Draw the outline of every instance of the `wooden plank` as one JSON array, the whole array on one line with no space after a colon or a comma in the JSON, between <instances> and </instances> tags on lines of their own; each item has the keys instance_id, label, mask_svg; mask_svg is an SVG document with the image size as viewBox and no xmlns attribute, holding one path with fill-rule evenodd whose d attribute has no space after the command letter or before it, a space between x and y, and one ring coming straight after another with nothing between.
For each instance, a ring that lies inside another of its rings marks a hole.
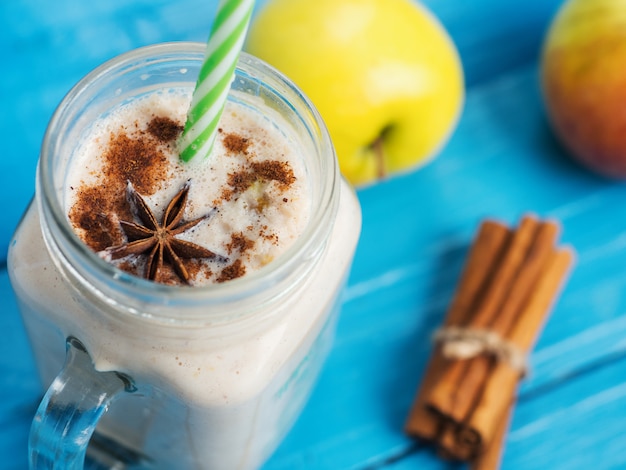
<instances>
[{"instance_id":1,"label":"wooden plank","mask_svg":"<svg viewBox=\"0 0 626 470\"><path fill-rule=\"evenodd\" d=\"M522 401L514 417L512 430L504 457L504 468L531 468L539 463L542 468L626 468L626 429L623 424L626 420L626 360L622 360L591 370L586 374L564 382L559 388L531 399Z\"/></svg>"}]
</instances>

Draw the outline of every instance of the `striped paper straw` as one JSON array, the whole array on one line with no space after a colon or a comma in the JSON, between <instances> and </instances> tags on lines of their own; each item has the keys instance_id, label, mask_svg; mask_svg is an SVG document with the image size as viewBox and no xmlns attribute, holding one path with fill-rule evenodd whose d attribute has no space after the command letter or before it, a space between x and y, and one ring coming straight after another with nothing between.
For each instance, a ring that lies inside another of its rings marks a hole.
<instances>
[{"instance_id":1,"label":"striped paper straw","mask_svg":"<svg viewBox=\"0 0 626 470\"><path fill-rule=\"evenodd\" d=\"M180 158L184 161L189 161L197 155L206 156L210 154L214 143L219 120L225 105L230 86L232 82L237 61L245 38L255 0L220 0L214 22L209 37L204 61L192 97L191 103L183 133L180 142Z\"/></svg>"}]
</instances>

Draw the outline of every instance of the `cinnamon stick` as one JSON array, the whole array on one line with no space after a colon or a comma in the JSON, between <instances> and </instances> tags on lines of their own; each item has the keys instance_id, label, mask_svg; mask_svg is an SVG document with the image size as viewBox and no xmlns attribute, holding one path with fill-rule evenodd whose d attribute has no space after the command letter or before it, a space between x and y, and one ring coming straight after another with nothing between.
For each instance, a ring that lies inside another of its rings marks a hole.
<instances>
[{"instance_id":1,"label":"cinnamon stick","mask_svg":"<svg viewBox=\"0 0 626 470\"><path fill-rule=\"evenodd\" d=\"M525 216L515 232L495 222L484 222L471 250L456 293L445 320L443 330L437 337L443 342L434 348L423 382L407 420L405 429L408 434L429 440L437 445L441 456L475 462L481 470L496 467L507 419L523 369L523 359L532 346L573 258L572 251L553 249L559 229L555 222L539 222L535 217Z\"/></svg>"},{"instance_id":2,"label":"cinnamon stick","mask_svg":"<svg viewBox=\"0 0 626 470\"><path fill-rule=\"evenodd\" d=\"M477 236L472 246L456 292L445 319L444 326L463 324L467 322L472 309L480 293L491 272L491 267L502 255L503 250L508 243L511 232L505 225L495 221L487 220L482 223Z\"/></svg>"},{"instance_id":3,"label":"cinnamon stick","mask_svg":"<svg viewBox=\"0 0 626 470\"><path fill-rule=\"evenodd\" d=\"M473 446L460 442L457 438L458 424L450 420L446 420L447 424L444 428L439 440L437 441L438 453L442 458L447 460L464 461L470 460L474 451Z\"/></svg>"},{"instance_id":4,"label":"cinnamon stick","mask_svg":"<svg viewBox=\"0 0 626 470\"><path fill-rule=\"evenodd\" d=\"M462 274L460 283L443 324L449 326L461 323L469 313L480 289L489 275L490 267L500 255L510 233L507 227L497 222L488 220L482 223L474 242L470 250L466 264ZM437 347L433 352L425 373L419 392L409 414L405 427L407 434L427 440L435 440L443 431L443 424L431 413L425 408L426 398L439 379L439 374L447 360L442 356L440 351Z\"/></svg>"},{"instance_id":5,"label":"cinnamon stick","mask_svg":"<svg viewBox=\"0 0 626 470\"><path fill-rule=\"evenodd\" d=\"M509 428L512 415L512 407L509 407L506 412L504 417L499 422L492 440L486 448L472 463L469 470L496 470L500 468L505 438Z\"/></svg>"},{"instance_id":6,"label":"cinnamon stick","mask_svg":"<svg viewBox=\"0 0 626 470\"><path fill-rule=\"evenodd\" d=\"M572 264L574 256L572 250L564 249L552 252L528 300L511 331L508 339L524 353L528 353L534 343L565 276ZM489 442L495 434L494 423L499 422L512 402L517 384L521 373L502 362L498 362L489 375L479 401L467 421L467 428L479 433L485 442Z\"/></svg>"},{"instance_id":7,"label":"cinnamon stick","mask_svg":"<svg viewBox=\"0 0 626 470\"><path fill-rule=\"evenodd\" d=\"M500 304L498 312L490 320L488 327L489 331L505 339L509 336L510 329L515 321L519 316L525 300L530 294L552 251L559 229L558 224L547 221L541 223L536 229L535 236L530 245L527 252L518 269L507 296ZM466 367L462 382L457 383L459 391L449 412L452 419L458 422L465 422L473 409L477 404L488 377L497 360L492 356L480 355L465 361L458 361ZM472 433L470 438L462 434L458 437L464 442L469 439L473 441L477 440L477 446L480 447L483 438ZM477 454L481 448L477 448Z\"/></svg>"},{"instance_id":8,"label":"cinnamon stick","mask_svg":"<svg viewBox=\"0 0 626 470\"><path fill-rule=\"evenodd\" d=\"M492 322L512 286L514 280L521 268L539 226L539 222L535 217L527 215L521 220L519 228L515 231L510 244L500 264L495 266L494 273L491 284L475 314L471 316L470 322L472 327L483 328L489 326Z\"/></svg>"},{"instance_id":9,"label":"cinnamon stick","mask_svg":"<svg viewBox=\"0 0 626 470\"><path fill-rule=\"evenodd\" d=\"M489 264L491 271L475 312L465 320L463 326L478 329L488 328L493 321L505 299L526 257L529 247L535 236L539 223L535 217L525 216L522 220L518 229L513 235L509 245L499 263ZM489 369L489 359L479 356L476 361L452 360L444 369L439 380L430 393L427 399L428 407L435 413L449 417L454 421L460 423L464 418L467 411L473 404L474 396L469 395L459 386L464 380L474 361L483 372Z\"/></svg>"},{"instance_id":10,"label":"cinnamon stick","mask_svg":"<svg viewBox=\"0 0 626 470\"><path fill-rule=\"evenodd\" d=\"M448 419L447 422L449 423L445 428L440 438L437 443L440 455L448 460L463 461L470 461L475 456L476 442L469 440L462 440L458 438L459 432L462 431L461 424ZM442 417L443 419L447 419L446 417Z\"/></svg>"}]
</instances>

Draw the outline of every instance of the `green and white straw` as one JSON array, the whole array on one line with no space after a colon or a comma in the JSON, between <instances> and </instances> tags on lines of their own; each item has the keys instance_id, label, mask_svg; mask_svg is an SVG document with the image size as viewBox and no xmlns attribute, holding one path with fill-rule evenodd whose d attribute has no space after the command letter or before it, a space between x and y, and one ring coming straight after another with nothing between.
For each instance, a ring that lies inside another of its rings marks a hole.
<instances>
[{"instance_id":1,"label":"green and white straw","mask_svg":"<svg viewBox=\"0 0 626 470\"><path fill-rule=\"evenodd\" d=\"M180 158L184 161L188 161L197 156L206 156L210 154L215 140L219 120L225 105L239 55L243 46L255 0L220 0L214 22L209 37L205 57L192 97L191 103L183 133L180 142Z\"/></svg>"}]
</instances>

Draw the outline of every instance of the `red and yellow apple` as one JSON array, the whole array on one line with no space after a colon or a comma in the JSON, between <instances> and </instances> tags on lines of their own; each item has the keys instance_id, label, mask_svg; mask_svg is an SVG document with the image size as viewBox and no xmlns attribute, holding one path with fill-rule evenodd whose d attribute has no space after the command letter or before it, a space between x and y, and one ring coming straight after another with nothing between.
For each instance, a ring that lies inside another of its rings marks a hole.
<instances>
[{"instance_id":1,"label":"red and yellow apple","mask_svg":"<svg viewBox=\"0 0 626 470\"><path fill-rule=\"evenodd\" d=\"M559 10L551 25L544 43L541 66L541 78L547 112L556 134L573 156L589 168L610 177L626 178L626 0L569 0Z\"/></svg>"},{"instance_id":2,"label":"red and yellow apple","mask_svg":"<svg viewBox=\"0 0 626 470\"><path fill-rule=\"evenodd\" d=\"M253 20L247 39L246 50L271 64L291 78L309 97L319 111L330 132L344 176L356 186L371 183L385 176L420 166L440 151L455 127L464 101L464 86L462 68L456 48L446 31L432 14L413 0L269 0Z\"/></svg>"}]
</instances>

